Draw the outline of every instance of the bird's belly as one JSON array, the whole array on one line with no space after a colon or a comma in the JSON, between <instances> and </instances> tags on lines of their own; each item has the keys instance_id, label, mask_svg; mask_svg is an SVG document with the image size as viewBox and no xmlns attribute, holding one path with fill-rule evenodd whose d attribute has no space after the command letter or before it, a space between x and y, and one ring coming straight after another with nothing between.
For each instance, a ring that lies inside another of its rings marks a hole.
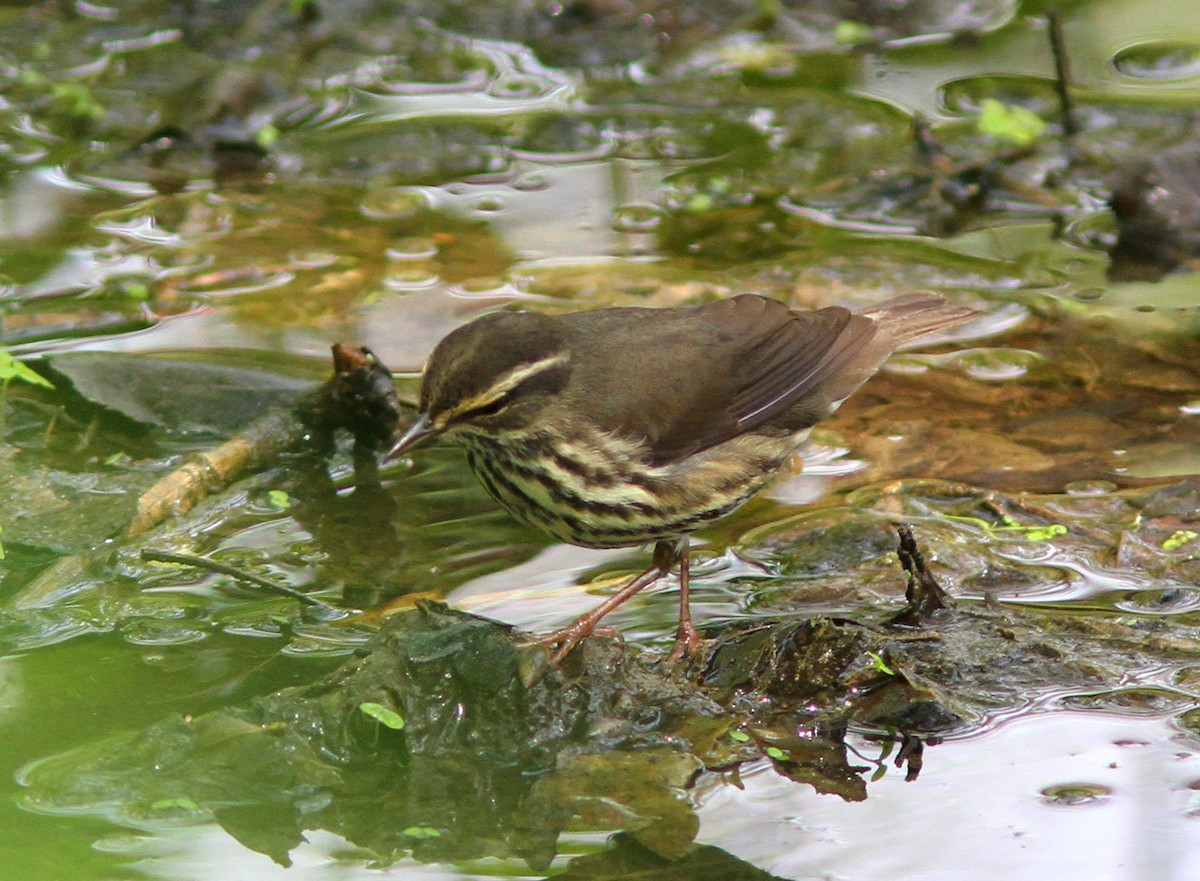
<instances>
[{"instance_id":1,"label":"bird's belly","mask_svg":"<svg viewBox=\"0 0 1200 881\"><path fill-rule=\"evenodd\" d=\"M562 542L597 548L635 546L685 535L733 511L758 491L795 444L777 442L747 455L744 444L722 456L720 449L671 466L651 468L629 458L596 456L593 449L584 454L576 447L526 441L517 449L502 449L492 443L464 442L470 466L491 496L520 521L543 530Z\"/></svg>"}]
</instances>

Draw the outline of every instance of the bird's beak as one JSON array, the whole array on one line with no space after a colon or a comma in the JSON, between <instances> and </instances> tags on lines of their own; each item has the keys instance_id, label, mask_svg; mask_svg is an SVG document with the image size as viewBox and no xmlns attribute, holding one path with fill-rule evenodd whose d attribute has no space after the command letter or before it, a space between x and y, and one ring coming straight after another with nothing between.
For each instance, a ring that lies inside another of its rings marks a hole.
<instances>
[{"instance_id":1,"label":"bird's beak","mask_svg":"<svg viewBox=\"0 0 1200 881\"><path fill-rule=\"evenodd\" d=\"M433 426L427 414L422 413L403 435L399 438L384 457L385 462L393 460L402 454L430 437L439 434L441 430Z\"/></svg>"}]
</instances>

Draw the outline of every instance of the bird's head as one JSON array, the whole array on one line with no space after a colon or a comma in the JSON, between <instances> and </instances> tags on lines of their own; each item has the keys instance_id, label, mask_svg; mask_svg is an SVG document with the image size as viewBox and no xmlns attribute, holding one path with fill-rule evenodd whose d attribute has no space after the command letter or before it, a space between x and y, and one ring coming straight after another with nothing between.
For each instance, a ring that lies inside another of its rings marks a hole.
<instances>
[{"instance_id":1,"label":"bird's head","mask_svg":"<svg viewBox=\"0 0 1200 881\"><path fill-rule=\"evenodd\" d=\"M418 419L398 440L385 458L392 459L428 438L447 432L495 436L522 429L536 422L545 407L565 385L570 371L570 356L562 330L553 317L527 312L504 312L487 315L453 331L436 346L423 370Z\"/></svg>"}]
</instances>

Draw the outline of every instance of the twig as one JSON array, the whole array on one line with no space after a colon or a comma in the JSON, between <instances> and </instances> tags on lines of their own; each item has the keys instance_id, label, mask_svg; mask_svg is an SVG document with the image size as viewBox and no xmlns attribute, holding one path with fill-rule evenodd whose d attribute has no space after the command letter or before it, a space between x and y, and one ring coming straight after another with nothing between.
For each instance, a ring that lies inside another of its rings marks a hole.
<instances>
[{"instance_id":1,"label":"twig","mask_svg":"<svg viewBox=\"0 0 1200 881\"><path fill-rule=\"evenodd\" d=\"M192 456L182 466L161 478L138 498L136 514L119 536L127 540L143 534L172 517L190 511L205 499L243 477L277 463L283 455L295 450L332 451L335 431L346 430L354 436L356 447L368 451L384 449L394 439L401 412L391 383L391 373L369 349L338 344L333 347L334 376L290 408L271 411L245 428L239 435L214 448ZM80 579L96 555L83 554L60 558L17 593L0 604L0 608L27 608L45 605ZM99 423L95 419L85 435L85 447Z\"/></svg>"},{"instance_id":2,"label":"twig","mask_svg":"<svg viewBox=\"0 0 1200 881\"><path fill-rule=\"evenodd\" d=\"M1061 123L1064 134L1070 139L1080 131L1075 115L1073 102L1070 95L1071 75L1063 30L1061 13L1056 9L1051 9L1047 11L1051 49L1055 67L1055 87L1059 100Z\"/></svg>"},{"instance_id":3,"label":"twig","mask_svg":"<svg viewBox=\"0 0 1200 881\"><path fill-rule=\"evenodd\" d=\"M930 571L913 535L912 528L909 524L898 524L896 528L900 539L897 554L908 577L905 595L908 606L893 619L896 623L917 624L937 611L951 607L948 596Z\"/></svg>"},{"instance_id":4,"label":"twig","mask_svg":"<svg viewBox=\"0 0 1200 881\"><path fill-rule=\"evenodd\" d=\"M188 566L227 575L248 583L265 588L303 603L342 614L344 610L290 587L269 580L229 565L200 556L144 549L140 553L141 559L151 562L169 563Z\"/></svg>"}]
</instances>

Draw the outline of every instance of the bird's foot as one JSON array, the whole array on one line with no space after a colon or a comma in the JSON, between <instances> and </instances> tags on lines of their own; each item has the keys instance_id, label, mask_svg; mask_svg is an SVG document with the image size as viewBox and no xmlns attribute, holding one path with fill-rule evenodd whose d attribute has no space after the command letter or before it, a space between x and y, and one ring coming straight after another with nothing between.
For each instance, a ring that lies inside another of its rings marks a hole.
<instances>
[{"instance_id":1,"label":"bird's foot","mask_svg":"<svg viewBox=\"0 0 1200 881\"><path fill-rule=\"evenodd\" d=\"M667 660L670 664L692 656L698 654L707 642L699 633L689 620L688 622L680 624L676 634L675 644Z\"/></svg>"},{"instance_id":2,"label":"bird's foot","mask_svg":"<svg viewBox=\"0 0 1200 881\"><path fill-rule=\"evenodd\" d=\"M551 664L557 665L569 655L583 640L594 635L620 639L621 635L615 628L605 627L598 627L593 623L580 618L566 627L548 634L537 636L534 641L544 646L552 652L550 660Z\"/></svg>"}]
</instances>

